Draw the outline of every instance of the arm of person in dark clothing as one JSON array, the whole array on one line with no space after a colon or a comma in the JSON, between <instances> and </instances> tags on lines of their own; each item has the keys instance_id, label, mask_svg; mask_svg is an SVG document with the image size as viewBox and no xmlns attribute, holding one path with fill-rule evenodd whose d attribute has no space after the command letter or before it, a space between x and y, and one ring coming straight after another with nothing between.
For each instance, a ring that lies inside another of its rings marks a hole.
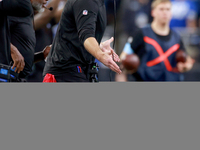
<instances>
[{"instance_id":1,"label":"arm of person in dark clothing","mask_svg":"<svg viewBox=\"0 0 200 150\"><path fill-rule=\"evenodd\" d=\"M15 69L15 72L20 73L20 71L23 71L25 65L24 58L18 50L12 43L11 46L11 57L13 61L13 64L12 69L16 68Z\"/></svg>"},{"instance_id":2,"label":"arm of person in dark clothing","mask_svg":"<svg viewBox=\"0 0 200 150\"><path fill-rule=\"evenodd\" d=\"M55 11L54 19L56 23L59 23L63 10L67 1L68 0L62 0L60 1L64 3L62 5L60 8L59 6L56 12Z\"/></svg>"},{"instance_id":3,"label":"arm of person in dark clothing","mask_svg":"<svg viewBox=\"0 0 200 150\"><path fill-rule=\"evenodd\" d=\"M37 13L34 17L34 24L35 30L41 29L42 28L48 23L52 20L51 19L55 17L55 14L58 10L58 6L60 2L60 0L53 0L51 1L50 1L46 7L48 8L53 7L53 10L51 11L47 9L44 10L44 12Z\"/></svg>"},{"instance_id":4,"label":"arm of person in dark clothing","mask_svg":"<svg viewBox=\"0 0 200 150\"><path fill-rule=\"evenodd\" d=\"M131 38L131 41L127 41L127 43L126 43L122 52L120 55L120 59L124 59L127 54L129 54L133 53L137 54L140 59L142 58L142 57L145 53L145 43L143 39L143 34L141 30L139 29L138 29L135 34L131 37L129 37L129 39Z\"/></svg>"},{"instance_id":5,"label":"arm of person in dark clothing","mask_svg":"<svg viewBox=\"0 0 200 150\"><path fill-rule=\"evenodd\" d=\"M31 15L33 13L32 6L30 0L4 0L0 2L0 13L3 13L9 16L14 16L25 17Z\"/></svg>"},{"instance_id":6,"label":"arm of person in dark clothing","mask_svg":"<svg viewBox=\"0 0 200 150\"><path fill-rule=\"evenodd\" d=\"M90 37L94 37L95 39L96 24L98 11L99 11L98 5L96 1L86 0L88 1L76 1L73 6L73 11L76 24L79 38L82 44L83 44L86 39ZM84 12L83 12L85 9L85 14L83 15Z\"/></svg>"},{"instance_id":7,"label":"arm of person in dark clothing","mask_svg":"<svg viewBox=\"0 0 200 150\"><path fill-rule=\"evenodd\" d=\"M113 59L115 62L119 62L120 61L119 57L114 51L111 47L111 45L110 47L111 43L115 40L114 39L112 36L111 38L105 41L100 43L100 49L104 52L108 51L112 51L113 55Z\"/></svg>"},{"instance_id":8,"label":"arm of person in dark clothing","mask_svg":"<svg viewBox=\"0 0 200 150\"><path fill-rule=\"evenodd\" d=\"M184 51L187 55L186 62L182 63L184 62L178 62L177 65L178 71L182 73L185 72L190 71L192 69L195 62L196 61L192 58L191 57L187 52L183 43L181 39L180 44L180 48L179 49Z\"/></svg>"},{"instance_id":9,"label":"arm of person in dark clothing","mask_svg":"<svg viewBox=\"0 0 200 150\"><path fill-rule=\"evenodd\" d=\"M87 1L76 1L73 6L75 22L76 22L78 34L81 42L84 46L86 50L98 60L115 72L117 73L121 73L121 71L118 66L113 59L113 50L105 50L104 53L101 49L99 44L95 38L96 25L98 10L99 12L99 7L96 1L89 0ZM119 61L119 59L116 60Z\"/></svg>"},{"instance_id":10,"label":"arm of person in dark clothing","mask_svg":"<svg viewBox=\"0 0 200 150\"><path fill-rule=\"evenodd\" d=\"M45 59L44 56L43 51L38 52L34 53L34 63L40 62L41 61Z\"/></svg>"},{"instance_id":11,"label":"arm of person in dark clothing","mask_svg":"<svg viewBox=\"0 0 200 150\"><path fill-rule=\"evenodd\" d=\"M118 65L114 62L113 57L113 52L112 50L104 52L101 50L99 45L95 38L91 37L90 37L85 40L84 45L87 51L92 55L98 60L104 64L104 65L108 67L113 71L119 74L121 73L121 71Z\"/></svg>"},{"instance_id":12,"label":"arm of person in dark clothing","mask_svg":"<svg viewBox=\"0 0 200 150\"><path fill-rule=\"evenodd\" d=\"M34 53L34 63L41 62L39 61L45 60L50 50L52 45L50 45L46 46L43 50L43 51L38 52Z\"/></svg>"},{"instance_id":13,"label":"arm of person in dark clothing","mask_svg":"<svg viewBox=\"0 0 200 150\"><path fill-rule=\"evenodd\" d=\"M138 29L135 35L134 37L133 35L133 41L131 43L131 47L134 53L137 54L140 59L142 58L145 53L145 46L144 37L142 31L143 30Z\"/></svg>"}]
</instances>

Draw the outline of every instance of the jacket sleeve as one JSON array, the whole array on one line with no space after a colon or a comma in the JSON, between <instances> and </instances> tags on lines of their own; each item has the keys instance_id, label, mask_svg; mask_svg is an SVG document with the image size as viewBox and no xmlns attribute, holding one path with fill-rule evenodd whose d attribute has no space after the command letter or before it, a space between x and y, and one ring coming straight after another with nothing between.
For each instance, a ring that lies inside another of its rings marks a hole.
<instances>
[{"instance_id":1,"label":"jacket sleeve","mask_svg":"<svg viewBox=\"0 0 200 150\"><path fill-rule=\"evenodd\" d=\"M12 16L25 17L31 15L33 12L32 6L30 0L2 0L0 3L0 13L2 13L8 16Z\"/></svg>"},{"instance_id":2,"label":"jacket sleeve","mask_svg":"<svg viewBox=\"0 0 200 150\"><path fill-rule=\"evenodd\" d=\"M134 53L137 54L141 59L142 57L145 53L146 52L145 49L145 43L143 39L144 37L141 29L138 29L134 35L133 34L133 39L131 43L131 47Z\"/></svg>"},{"instance_id":3,"label":"jacket sleeve","mask_svg":"<svg viewBox=\"0 0 200 150\"><path fill-rule=\"evenodd\" d=\"M78 0L74 3L73 8L73 12L75 19L76 24L79 38L82 44L85 40L90 37L95 37L96 26L97 16L99 9L97 2L93 0L84 0L86 1L81 0L81 1Z\"/></svg>"}]
</instances>

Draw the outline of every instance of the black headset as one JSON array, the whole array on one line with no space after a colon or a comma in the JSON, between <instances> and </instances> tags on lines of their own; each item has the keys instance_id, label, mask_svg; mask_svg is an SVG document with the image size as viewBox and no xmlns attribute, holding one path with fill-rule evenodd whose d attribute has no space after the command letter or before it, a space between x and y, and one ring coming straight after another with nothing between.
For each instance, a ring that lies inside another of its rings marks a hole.
<instances>
[{"instance_id":1,"label":"black headset","mask_svg":"<svg viewBox=\"0 0 200 150\"><path fill-rule=\"evenodd\" d=\"M53 7L48 8L44 6L43 5L44 8L49 10L52 11L53 11Z\"/></svg>"}]
</instances>

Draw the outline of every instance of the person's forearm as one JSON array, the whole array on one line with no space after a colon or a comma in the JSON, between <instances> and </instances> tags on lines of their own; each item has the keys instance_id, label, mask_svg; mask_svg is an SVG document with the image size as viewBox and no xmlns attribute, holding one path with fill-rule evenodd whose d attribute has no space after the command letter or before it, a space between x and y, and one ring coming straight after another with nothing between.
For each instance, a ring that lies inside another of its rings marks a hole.
<instances>
[{"instance_id":1,"label":"person's forearm","mask_svg":"<svg viewBox=\"0 0 200 150\"><path fill-rule=\"evenodd\" d=\"M34 16L34 24L35 30L37 30L43 27L48 23L49 23L52 18L54 17L55 13L57 10L58 6L60 2L60 0L52 0L51 3L50 1L46 7L48 8L53 7L53 10L51 11L47 9L44 10L44 12L39 13Z\"/></svg>"},{"instance_id":2,"label":"person's forearm","mask_svg":"<svg viewBox=\"0 0 200 150\"><path fill-rule=\"evenodd\" d=\"M43 51L38 52L34 53L34 63L44 60L45 60L45 59L50 51L52 45L50 45L46 46L43 50Z\"/></svg>"},{"instance_id":3,"label":"person's forearm","mask_svg":"<svg viewBox=\"0 0 200 150\"><path fill-rule=\"evenodd\" d=\"M58 23L59 22L64 8L67 1L68 0L62 0L61 3L62 1L61 5L62 3L61 7L58 7L57 11L55 13L54 18L56 23Z\"/></svg>"},{"instance_id":4,"label":"person's forearm","mask_svg":"<svg viewBox=\"0 0 200 150\"><path fill-rule=\"evenodd\" d=\"M21 73L19 72L23 70L25 65L24 58L18 50L16 46L15 48L15 46L11 44L11 57L13 62L12 69L16 68L15 69L15 72L19 73Z\"/></svg>"},{"instance_id":5,"label":"person's forearm","mask_svg":"<svg viewBox=\"0 0 200 150\"><path fill-rule=\"evenodd\" d=\"M84 46L86 50L98 60L106 66L110 68L113 71L120 74L121 72L121 71L118 65L114 62L113 57L113 52L114 54L113 50L108 50L110 49L105 50L105 52L103 52L100 48L99 44L98 43L94 37L91 37L87 38L84 42ZM116 60L118 60L117 57Z\"/></svg>"},{"instance_id":6,"label":"person's forearm","mask_svg":"<svg viewBox=\"0 0 200 150\"><path fill-rule=\"evenodd\" d=\"M34 63L40 62L40 61L44 60L44 56L43 51L38 52L34 53Z\"/></svg>"},{"instance_id":7,"label":"person's forearm","mask_svg":"<svg viewBox=\"0 0 200 150\"><path fill-rule=\"evenodd\" d=\"M98 43L94 37L91 37L87 38L84 42L84 46L87 51L97 59L100 61L99 59L100 59L102 54L103 54L102 50L100 48Z\"/></svg>"},{"instance_id":8,"label":"person's forearm","mask_svg":"<svg viewBox=\"0 0 200 150\"><path fill-rule=\"evenodd\" d=\"M11 54L16 52L17 48L11 43L10 44L11 48L10 46L11 50Z\"/></svg>"},{"instance_id":9,"label":"person's forearm","mask_svg":"<svg viewBox=\"0 0 200 150\"><path fill-rule=\"evenodd\" d=\"M55 18L55 22L58 23L60 20L63 10L63 7L62 9L58 9L55 13L54 18Z\"/></svg>"}]
</instances>

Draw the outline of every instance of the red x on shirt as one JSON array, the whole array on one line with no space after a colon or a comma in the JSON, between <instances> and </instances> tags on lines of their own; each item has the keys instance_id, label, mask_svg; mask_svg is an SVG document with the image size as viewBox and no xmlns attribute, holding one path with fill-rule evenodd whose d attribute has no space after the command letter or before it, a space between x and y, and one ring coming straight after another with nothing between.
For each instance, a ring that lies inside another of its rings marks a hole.
<instances>
[{"instance_id":1,"label":"red x on shirt","mask_svg":"<svg viewBox=\"0 0 200 150\"><path fill-rule=\"evenodd\" d=\"M173 71L173 69L168 59L168 58L170 55L178 50L180 46L179 44L176 44L171 47L164 53L164 52L160 45L153 39L146 36L145 35L144 40L145 42L152 45L156 50L160 56L152 60L147 62L147 66L150 67L158 64L159 63L164 61L164 63L168 71Z\"/></svg>"}]
</instances>

